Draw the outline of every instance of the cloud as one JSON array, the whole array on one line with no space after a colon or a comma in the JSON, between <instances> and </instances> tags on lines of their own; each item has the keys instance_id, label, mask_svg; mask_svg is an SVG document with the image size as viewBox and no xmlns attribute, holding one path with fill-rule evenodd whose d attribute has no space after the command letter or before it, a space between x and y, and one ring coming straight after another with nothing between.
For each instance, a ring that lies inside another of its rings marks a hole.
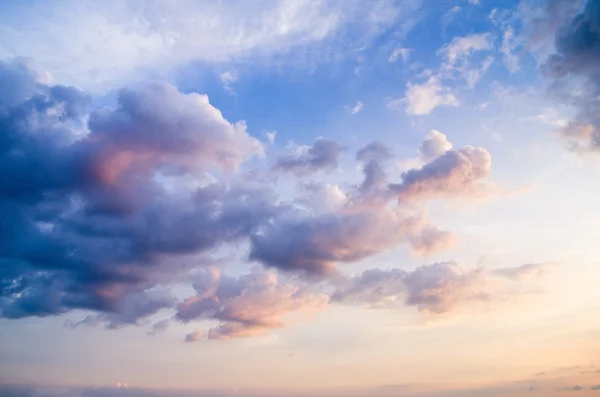
<instances>
[{"instance_id":1,"label":"cloud","mask_svg":"<svg viewBox=\"0 0 600 397\"><path fill-rule=\"evenodd\" d=\"M169 319L165 319L157 322L153 325L151 330L146 334L151 335L155 335L162 332L166 331L171 324L171 322Z\"/></svg>"},{"instance_id":2,"label":"cloud","mask_svg":"<svg viewBox=\"0 0 600 397\"><path fill-rule=\"evenodd\" d=\"M368 1L260 0L252 5L240 0L222 3L218 2L185 0L157 4L149 8L135 1L124 1L114 5L68 0L60 3L41 3L33 7L16 6L8 8L0 20L0 57L23 56L35 57L56 76L61 83L72 84L95 91L111 90L122 85L142 81L149 76L166 76L183 67L196 62L209 63L258 62L266 65L268 58L311 46L318 55L314 58L324 61L326 55L356 46L356 37L360 37L361 45L372 40L383 30L397 24L408 27L417 6L400 7L390 0L379 2L376 8ZM31 26L26 31L22 26Z\"/></svg>"},{"instance_id":3,"label":"cloud","mask_svg":"<svg viewBox=\"0 0 600 397\"><path fill-rule=\"evenodd\" d=\"M428 225L421 230L418 234L409 235L408 238L412 251L420 255L429 255L443 251L455 245L457 241L457 237L452 233L447 231L441 230L437 227L432 225Z\"/></svg>"},{"instance_id":4,"label":"cloud","mask_svg":"<svg viewBox=\"0 0 600 397\"><path fill-rule=\"evenodd\" d=\"M404 242L411 242L408 236L420 236L427 225L422 217L407 217L398 211L382 206L357 206L346 206L339 211L321 214L317 216L306 215L280 218L265 227L251 238L250 259L259 261L267 266L289 271L296 271L323 276L337 274L336 263L349 263L358 261ZM427 235L432 240L426 246L436 246L435 240L441 238L446 239L445 234ZM413 242L422 248L424 237L414 237Z\"/></svg>"},{"instance_id":5,"label":"cloud","mask_svg":"<svg viewBox=\"0 0 600 397\"><path fill-rule=\"evenodd\" d=\"M443 46L438 52L438 54L445 58L445 59L449 68L460 61L466 60L472 53L479 51L493 49L493 44L491 34L487 33L480 34L475 34L464 36L454 37L451 42Z\"/></svg>"},{"instance_id":6,"label":"cloud","mask_svg":"<svg viewBox=\"0 0 600 397\"><path fill-rule=\"evenodd\" d=\"M276 131L272 131L270 132L266 132L265 134L269 142L269 143L274 144L275 142L276 137L277 133Z\"/></svg>"},{"instance_id":7,"label":"cloud","mask_svg":"<svg viewBox=\"0 0 600 397\"><path fill-rule=\"evenodd\" d=\"M500 46L500 51L502 54L502 58L503 62L507 68L511 73L517 72L520 68L520 64L519 57L514 53L517 48L521 45L521 38L516 36L513 26L508 26L503 34L501 48Z\"/></svg>"},{"instance_id":8,"label":"cloud","mask_svg":"<svg viewBox=\"0 0 600 397\"><path fill-rule=\"evenodd\" d=\"M500 276L505 277L510 279L519 280L527 279L537 277L546 273L547 272L545 264L525 264L518 267L508 268L503 268L497 269L493 272Z\"/></svg>"},{"instance_id":9,"label":"cloud","mask_svg":"<svg viewBox=\"0 0 600 397\"><path fill-rule=\"evenodd\" d=\"M186 335L184 341L187 343L193 343L198 342L204 340L206 336L204 332L199 329L197 329L192 332Z\"/></svg>"},{"instance_id":10,"label":"cloud","mask_svg":"<svg viewBox=\"0 0 600 397\"><path fill-rule=\"evenodd\" d=\"M358 113L364 109L364 105L363 102L358 101L355 106L351 109L351 113L353 114L357 114Z\"/></svg>"},{"instance_id":11,"label":"cloud","mask_svg":"<svg viewBox=\"0 0 600 397\"><path fill-rule=\"evenodd\" d=\"M328 301L330 294L316 290L318 285L339 277L341 265L362 260L403 244L417 254L426 255L452 246L454 235L435 226L408 199L450 198L471 193L488 173L490 155L482 148L453 149L442 133L432 133L419 151L429 160L421 167L404 172L401 183L390 185L386 169L393 160L392 150L379 142L368 144L355 153L365 179L357 186L303 180L306 175L337 168L342 145L326 138L317 138L312 147L300 147L296 153L280 157L275 168L298 175L298 191L284 201L260 172L247 173L247 162L262 155L263 145L250 134L244 122L229 122L202 94L180 92L169 84L159 83L119 90L116 104L89 112L89 95L73 87L54 85L27 59L0 63L0 82L4 82L0 98L0 235L4 236L0 250L0 306L2 319L59 315L75 310L89 311L83 319L65 320L66 327L101 326L114 329L126 326L152 326L151 335L165 329L171 321L215 320L218 324L204 334L209 339L259 335L284 325L287 313L318 310ZM228 248L240 244L248 248L246 262L259 262L258 270L236 278L206 269L208 255L223 246ZM195 294L181 302L176 285L192 282ZM157 312L176 311L176 317L151 324L150 320Z\"/></svg>"},{"instance_id":12,"label":"cloud","mask_svg":"<svg viewBox=\"0 0 600 397\"><path fill-rule=\"evenodd\" d=\"M398 48L395 48L392 52L388 59L389 62L392 63L396 62L400 57L405 64L409 59L410 55L414 50L410 48L407 48L402 47Z\"/></svg>"},{"instance_id":13,"label":"cloud","mask_svg":"<svg viewBox=\"0 0 600 397\"><path fill-rule=\"evenodd\" d=\"M321 170L326 171L330 171L335 170L338 166L338 156L345 150L344 146L332 140L324 138L317 138L314 142L312 147L302 146L296 148L296 153L288 155L281 156L278 160L274 167L275 170L290 172L299 176L312 174Z\"/></svg>"},{"instance_id":14,"label":"cloud","mask_svg":"<svg viewBox=\"0 0 600 397\"><path fill-rule=\"evenodd\" d=\"M417 84L409 82L406 87L406 93L404 98L391 101L388 105L389 108L395 109L403 107L406 113L413 115L426 115L430 113L436 108L442 106L458 106L460 103L450 89L442 84L441 79L437 76L430 76L427 81L421 84Z\"/></svg>"},{"instance_id":15,"label":"cloud","mask_svg":"<svg viewBox=\"0 0 600 397\"><path fill-rule=\"evenodd\" d=\"M563 391L579 391L583 390L583 387L579 385L574 385L576 386L571 386L558 389L556 390Z\"/></svg>"},{"instance_id":16,"label":"cloud","mask_svg":"<svg viewBox=\"0 0 600 397\"><path fill-rule=\"evenodd\" d=\"M233 95L235 94L233 90L232 85L234 83L238 80L238 75L236 71L227 71L220 74L219 78L224 89L229 93Z\"/></svg>"},{"instance_id":17,"label":"cloud","mask_svg":"<svg viewBox=\"0 0 600 397\"><path fill-rule=\"evenodd\" d=\"M224 339L234 337L248 337L263 334L274 328L280 328L284 326L283 318L286 314L294 312L313 312L322 309L328 303L328 296L318 293L313 293L299 285L288 283L279 279L277 273L272 271L265 271L255 268L251 273L238 277L225 276L215 269L207 270L200 274L193 284L196 294L182 302L179 306L176 316L179 320L186 322L197 319L209 319L218 321L219 325L208 330L207 339ZM187 336L185 341L196 341L201 331L197 331Z\"/></svg>"},{"instance_id":18,"label":"cloud","mask_svg":"<svg viewBox=\"0 0 600 397\"><path fill-rule=\"evenodd\" d=\"M421 168L408 170L402 174L402 183L390 184L390 191L396 194L400 200L418 200L478 195L485 191L485 185L480 182L489 174L491 167L491 156L485 149L468 146L460 149L450 150L428 162Z\"/></svg>"},{"instance_id":19,"label":"cloud","mask_svg":"<svg viewBox=\"0 0 600 397\"><path fill-rule=\"evenodd\" d=\"M579 152L597 151L600 146L600 121L599 114L600 106L597 99L600 94L600 82L597 71L600 66L600 55L597 49L600 42L600 6L596 0L588 0L582 12L574 17L561 29L557 30L555 38L555 52L548 57L542 66L543 72L550 78L555 80L552 89L552 95L557 100L575 107L577 114L566 126L558 130L559 134L569 142L569 148Z\"/></svg>"},{"instance_id":20,"label":"cloud","mask_svg":"<svg viewBox=\"0 0 600 397\"><path fill-rule=\"evenodd\" d=\"M446 135L436 130L431 130L428 134L426 139L418 149L420 157L423 161L428 162L442 155L448 151L452 149L452 143L448 141Z\"/></svg>"},{"instance_id":21,"label":"cloud","mask_svg":"<svg viewBox=\"0 0 600 397\"><path fill-rule=\"evenodd\" d=\"M38 80L40 75L29 61L0 62L0 80L10 81L0 98L0 115L3 140L0 146L0 206L3 214L2 233L12 238L3 240L0 271L2 316L8 318L54 315L74 309L89 309L105 313L109 326L138 322L139 316L147 316L171 303L170 298L156 295L155 288L164 271L163 258L168 255L198 254L225 241L232 241L248 235L275 208L266 189L254 190L239 186L232 189L223 185L211 184L172 194L156 176L173 181L210 170L234 171L241 163L261 150L259 142L247 134L244 123L230 124L202 95L181 93L167 84L155 84L143 89L121 91L117 108L108 107L91 113L86 127L88 96L75 88L45 84Z\"/></svg>"},{"instance_id":22,"label":"cloud","mask_svg":"<svg viewBox=\"0 0 600 397\"><path fill-rule=\"evenodd\" d=\"M490 33L482 33L465 36L455 37L450 42L439 49L437 53L445 60L440 69L440 76L446 79L462 79L467 83L467 87L472 88L476 85L492 64L494 60L493 56L488 56L482 60L479 66L474 66L470 60L473 53L493 49L493 39Z\"/></svg>"},{"instance_id":23,"label":"cloud","mask_svg":"<svg viewBox=\"0 0 600 397\"><path fill-rule=\"evenodd\" d=\"M364 195L373 194L371 193L379 194L386 187L388 178L385 169L386 164L392 157L392 150L380 142L373 142L360 148L356 155L356 161L362 164L364 177L363 181L359 187L359 192Z\"/></svg>"},{"instance_id":24,"label":"cloud","mask_svg":"<svg viewBox=\"0 0 600 397\"><path fill-rule=\"evenodd\" d=\"M505 294L504 285L498 285L492 282L493 274L481 269L464 270L458 263L451 261L446 261L421 266L412 271L407 271L400 269L371 269L354 276L348 276L338 280L334 290L331 295L331 302L355 305L392 308L406 306L416 306L419 311L437 314L451 311L462 305L467 305L472 302L485 302L500 299Z\"/></svg>"}]
</instances>

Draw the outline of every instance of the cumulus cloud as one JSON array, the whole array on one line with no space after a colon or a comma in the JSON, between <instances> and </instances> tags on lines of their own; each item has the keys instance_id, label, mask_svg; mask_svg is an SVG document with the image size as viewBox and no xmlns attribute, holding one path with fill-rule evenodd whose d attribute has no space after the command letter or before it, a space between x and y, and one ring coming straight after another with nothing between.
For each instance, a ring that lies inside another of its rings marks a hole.
<instances>
[{"instance_id":1,"label":"cumulus cloud","mask_svg":"<svg viewBox=\"0 0 600 397\"><path fill-rule=\"evenodd\" d=\"M573 106L577 109L577 116L564 127L559 129L559 133L568 141L570 149L583 152L596 151L600 148L600 107L598 99L600 92L600 78L598 72L600 65L600 54L597 49L600 44L600 4L594 0L588 0L582 12L573 17L564 27L557 30L555 38L555 53L551 54L542 65L542 69L547 76L555 80L552 90L553 97L558 100Z\"/></svg>"},{"instance_id":2,"label":"cumulus cloud","mask_svg":"<svg viewBox=\"0 0 600 397\"><path fill-rule=\"evenodd\" d=\"M420 157L423 161L428 162L442 155L451 149L452 149L452 143L448 141L447 137L442 133L436 130L431 130L428 134L426 139L418 149Z\"/></svg>"},{"instance_id":3,"label":"cumulus cloud","mask_svg":"<svg viewBox=\"0 0 600 397\"><path fill-rule=\"evenodd\" d=\"M145 303L147 293L154 288L163 255L197 253L223 242L249 233L265 209L269 212L274 208L266 190L231 189L217 184L200 187L191 194L171 195L155 176L161 174L173 178L210 169L232 170L261 148L257 141L248 135L243 124L230 124L203 96L196 94L183 95L169 85L157 84L138 91L126 90L121 93L118 107L101 109L92 113L85 133L85 110L89 101L87 95L72 87L46 85L38 80L39 75L28 61L0 62L0 79L9 81L0 100L0 115L3 140L0 146L0 201L3 217L0 234L11 238L3 238L0 272L3 297L0 303L3 317L16 318L32 315L51 315L77 308L124 314L106 319L110 324L135 323L135 313L145 316L169 304L169 299L161 297Z\"/></svg>"},{"instance_id":4,"label":"cumulus cloud","mask_svg":"<svg viewBox=\"0 0 600 397\"><path fill-rule=\"evenodd\" d=\"M274 167L274 169L293 173L297 175L309 175L317 172L321 170L326 171L330 171L335 170L338 166L338 156L345 150L344 146L332 140L324 138L317 138L314 142L312 147L306 146L302 146L295 148L295 153L287 155L281 156Z\"/></svg>"}]
</instances>

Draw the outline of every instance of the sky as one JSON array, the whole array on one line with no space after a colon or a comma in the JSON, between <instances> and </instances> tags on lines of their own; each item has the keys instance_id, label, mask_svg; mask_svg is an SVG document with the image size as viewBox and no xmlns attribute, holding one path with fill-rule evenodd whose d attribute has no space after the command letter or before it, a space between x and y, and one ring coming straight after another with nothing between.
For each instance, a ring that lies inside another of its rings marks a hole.
<instances>
[{"instance_id":1,"label":"sky","mask_svg":"<svg viewBox=\"0 0 600 397\"><path fill-rule=\"evenodd\" d=\"M0 4L0 392L3 397L127 397L292 396L319 397L600 396L600 257L597 241L600 230L600 64L600 0L105 0L4 0Z\"/></svg>"}]
</instances>

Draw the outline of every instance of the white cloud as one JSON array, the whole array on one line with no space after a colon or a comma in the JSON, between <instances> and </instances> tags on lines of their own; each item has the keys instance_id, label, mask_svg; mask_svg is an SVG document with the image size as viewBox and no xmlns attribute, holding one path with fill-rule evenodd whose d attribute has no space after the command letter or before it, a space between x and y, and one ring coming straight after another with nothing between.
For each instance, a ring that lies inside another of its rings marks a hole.
<instances>
[{"instance_id":1,"label":"white cloud","mask_svg":"<svg viewBox=\"0 0 600 397\"><path fill-rule=\"evenodd\" d=\"M521 43L519 37L516 36L513 27L508 27L505 31L503 35L502 45L501 43L500 51L503 55L502 59L505 65L510 72L513 73L517 72L520 68L519 60L518 56L514 53L515 49L519 47Z\"/></svg>"},{"instance_id":2,"label":"white cloud","mask_svg":"<svg viewBox=\"0 0 600 397\"><path fill-rule=\"evenodd\" d=\"M466 68L461 72L462 76L466 81L469 88L473 88L480 80L487 71L493 62L494 58L490 56L483 60L478 68Z\"/></svg>"},{"instance_id":3,"label":"white cloud","mask_svg":"<svg viewBox=\"0 0 600 397\"><path fill-rule=\"evenodd\" d=\"M277 133L276 131L272 131L270 132L266 132L266 136L269 142L269 143L274 144L275 142L276 137Z\"/></svg>"},{"instance_id":4,"label":"white cloud","mask_svg":"<svg viewBox=\"0 0 600 397\"><path fill-rule=\"evenodd\" d=\"M460 37L456 37L448 44L441 48L437 53L442 56L446 59L448 65L452 66L459 61L469 57L474 52L484 50L489 50L493 48L492 38L489 33L484 33L480 34L474 34Z\"/></svg>"},{"instance_id":5,"label":"white cloud","mask_svg":"<svg viewBox=\"0 0 600 397\"><path fill-rule=\"evenodd\" d=\"M358 101L355 106L351 109L351 113L353 114L357 114L358 113L364 109L364 103L360 101Z\"/></svg>"},{"instance_id":6,"label":"white cloud","mask_svg":"<svg viewBox=\"0 0 600 397\"><path fill-rule=\"evenodd\" d=\"M402 59L405 64L408 60L413 49L401 47L402 48L398 48L394 49L388 60L391 63L396 62L399 57L402 58Z\"/></svg>"},{"instance_id":7,"label":"white cloud","mask_svg":"<svg viewBox=\"0 0 600 397\"><path fill-rule=\"evenodd\" d=\"M420 157L423 161L428 162L440 156L449 150L451 150L453 146L451 142L448 140L446 135L437 130L431 130L428 134L426 140L422 144L418 150Z\"/></svg>"},{"instance_id":8,"label":"white cloud","mask_svg":"<svg viewBox=\"0 0 600 397\"><path fill-rule=\"evenodd\" d=\"M403 107L408 114L417 115L424 115L428 114L436 108L440 106L458 106L460 102L448 87L444 86L438 76L431 76L427 81L421 84L408 83L405 97L400 99L395 100L388 103L388 107L393 108Z\"/></svg>"},{"instance_id":9,"label":"white cloud","mask_svg":"<svg viewBox=\"0 0 600 397\"><path fill-rule=\"evenodd\" d=\"M376 7L368 0L347 1L343 0L320 1L316 0L258 0L251 2L235 0L225 2L184 0L156 2L150 7L143 2L131 0L119 2L98 2L67 0L62 2L42 2L33 7L22 6L12 7L0 17L0 58L15 56L33 57L61 83L75 84L86 89L104 91L152 76L165 76L182 66L194 61L210 62L261 59L302 46L320 43L334 36L342 38L334 42L341 47L355 45L354 39L346 39L347 27L352 26L354 37L361 37L362 42L371 40L385 27L408 19L417 7L400 8L391 0L379 1Z\"/></svg>"},{"instance_id":10,"label":"white cloud","mask_svg":"<svg viewBox=\"0 0 600 397\"><path fill-rule=\"evenodd\" d=\"M474 5L479 5L481 4L480 0L468 0L469 4Z\"/></svg>"},{"instance_id":11,"label":"white cloud","mask_svg":"<svg viewBox=\"0 0 600 397\"><path fill-rule=\"evenodd\" d=\"M238 75L236 71L227 71L220 74L219 77L223 87L227 92L233 95L234 93L232 86L232 84L236 82L238 79Z\"/></svg>"}]
</instances>

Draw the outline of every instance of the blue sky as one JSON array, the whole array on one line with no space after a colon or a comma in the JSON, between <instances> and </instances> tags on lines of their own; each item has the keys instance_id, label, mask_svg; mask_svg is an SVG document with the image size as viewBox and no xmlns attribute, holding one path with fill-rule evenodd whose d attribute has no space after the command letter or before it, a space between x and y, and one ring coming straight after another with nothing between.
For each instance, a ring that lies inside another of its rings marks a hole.
<instances>
[{"instance_id":1,"label":"blue sky","mask_svg":"<svg viewBox=\"0 0 600 397\"><path fill-rule=\"evenodd\" d=\"M598 280L598 151L600 147L599 86L600 1L592 0L312 0L34 1L4 1L0 6L0 292L0 395L33 397L238 395L441 396L487 395L496 396L596 395L600 389Z\"/></svg>"}]
</instances>

